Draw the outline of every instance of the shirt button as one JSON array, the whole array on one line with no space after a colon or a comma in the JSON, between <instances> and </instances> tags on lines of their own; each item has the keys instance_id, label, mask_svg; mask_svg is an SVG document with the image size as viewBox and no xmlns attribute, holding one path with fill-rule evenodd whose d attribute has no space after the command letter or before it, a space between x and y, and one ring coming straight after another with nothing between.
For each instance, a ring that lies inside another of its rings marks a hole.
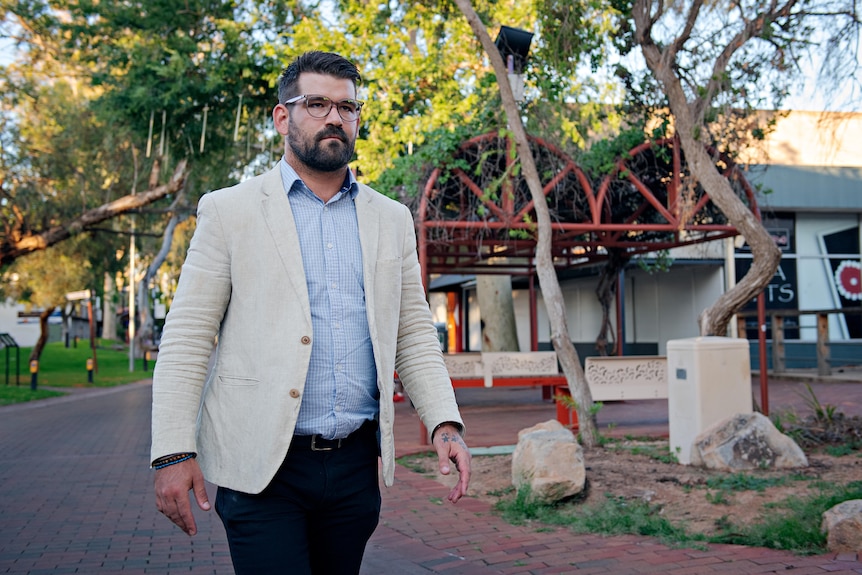
<instances>
[{"instance_id":1,"label":"shirt button","mask_svg":"<svg viewBox=\"0 0 862 575\"><path fill-rule=\"evenodd\" d=\"M302 336L301 341L301 342L303 345L307 345L311 343L311 338L307 336Z\"/></svg>"},{"instance_id":2,"label":"shirt button","mask_svg":"<svg viewBox=\"0 0 862 575\"><path fill-rule=\"evenodd\" d=\"M330 242L331 243L327 243L327 249L331 249L333 248L333 244Z\"/></svg>"},{"instance_id":3,"label":"shirt button","mask_svg":"<svg viewBox=\"0 0 862 575\"><path fill-rule=\"evenodd\" d=\"M300 392L296 389L291 389L289 393L290 397L293 398L297 398L300 396Z\"/></svg>"}]
</instances>

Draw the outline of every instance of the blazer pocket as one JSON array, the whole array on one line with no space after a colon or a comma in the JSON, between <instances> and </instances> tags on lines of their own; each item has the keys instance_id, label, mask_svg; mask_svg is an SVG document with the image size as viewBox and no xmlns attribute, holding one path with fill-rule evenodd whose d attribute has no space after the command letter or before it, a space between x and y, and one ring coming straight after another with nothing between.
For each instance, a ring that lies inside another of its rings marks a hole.
<instances>
[{"instance_id":1,"label":"blazer pocket","mask_svg":"<svg viewBox=\"0 0 862 575\"><path fill-rule=\"evenodd\" d=\"M379 267L400 266L402 261L401 257L396 258L392 258L380 259L377 262L377 266Z\"/></svg>"},{"instance_id":2,"label":"blazer pocket","mask_svg":"<svg viewBox=\"0 0 862 575\"><path fill-rule=\"evenodd\" d=\"M219 379L220 383L226 386L242 387L257 386L260 382L258 379L232 376L219 375Z\"/></svg>"}]
</instances>

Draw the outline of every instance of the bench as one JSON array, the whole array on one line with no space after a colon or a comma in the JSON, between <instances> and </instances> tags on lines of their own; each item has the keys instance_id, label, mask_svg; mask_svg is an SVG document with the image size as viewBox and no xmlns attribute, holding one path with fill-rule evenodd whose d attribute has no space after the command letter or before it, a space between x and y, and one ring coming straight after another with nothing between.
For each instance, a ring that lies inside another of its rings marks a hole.
<instances>
[{"instance_id":1,"label":"bench","mask_svg":"<svg viewBox=\"0 0 862 575\"><path fill-rule=\"evenodd\" d=\"M541 352L473 352L450 354L444 354L444 361L454 388L486 388L506 386L511 387L545 386L553 388L565 385L566 379L559 371L555 351ZM426 427L420 422L420 440L423 445L428 444Z\"/></svg>"},{"instance_id":2,"label":"bench","mask_svg":"<svg viewBox=\"0 0 862 575\"><path fill-rule=\"evenodd\" d=\"M509 386L558 385L564 383L565 379L559 372L556 355L552 350L545 352L491 352L444 354L444 360L454 388Z\"/></svg>"},{"instance_id":3,"label":"bench","mask_svg":"<svg viewBox=\"0 0 862 575\"><path fill-rule=\"evenodd\" d=\"M593 401L620 401L668 398L667 365L666 356L608 356L606 357L588 357L585 361L585 377L590 389ZM578 429L577 414L562 397L572 397L567 383L555 387L555 395L558 421L574 430Z\"/></svg>"},{"instance_id":4,"label":"bench","mask_svg":"<svg viewBox=\"0 0 862 575\"><path fill-rule=\"evenodd\" d=\"M444 360L454 388L464 388L512 386L549 386L553 388L557 420L574 431L578 429L577 413L563 397L571 397L566 377L560 373L555 351L541 352L492 352L444 354ZM585 376L594 401L614 401L656 399L667 398L667 356L597 356L585 358ZM427 431L420 421L420 437L423 445L427 444Z\"/></svg>"}]
</instances>

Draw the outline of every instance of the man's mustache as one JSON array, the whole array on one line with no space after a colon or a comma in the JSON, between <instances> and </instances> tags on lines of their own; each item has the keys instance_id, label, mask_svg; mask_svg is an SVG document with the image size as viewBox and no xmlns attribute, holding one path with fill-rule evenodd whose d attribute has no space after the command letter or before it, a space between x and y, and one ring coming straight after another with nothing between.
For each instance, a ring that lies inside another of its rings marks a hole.
<instances>
[{"instance_id":1,"label":"man's mustache","mask_svg":"<svg viewBox=\"0 0 862 575\"><path fill-rule=\"evenodd\" d=\"M340 128L334 126L330 126L318 134L315 141L319 142L326 138L335 137L339 139L344 142L348 140L346 132Z\"/></svg>"}]
</instances>

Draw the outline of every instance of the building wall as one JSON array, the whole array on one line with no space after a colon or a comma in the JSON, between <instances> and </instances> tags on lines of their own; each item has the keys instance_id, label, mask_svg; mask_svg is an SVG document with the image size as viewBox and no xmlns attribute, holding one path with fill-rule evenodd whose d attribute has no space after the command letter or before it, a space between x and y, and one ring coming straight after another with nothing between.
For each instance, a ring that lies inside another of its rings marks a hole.
<instances>
[{"instance_id":1,"label":"building wall","mask_svg":"<svg viewBox=\"0 0 862 575\"><path fill-rule=\"evenodd\" d=\"M741 159L742 163L797 166L862 166L862 140L858 136L862 128L862 113L827 113L808 111L791 111L776 123L775 130L767 136L762 146L755 146L743 152ZM765 115L774 112L761 112Z\"/></svg>"},{"instance_id":2,"label":"building wall","mask_svg":"<svg viewBox=\"0 0 862 575\"><path fill-rule=\"evenodd\" d=\"M667 340L699 336L697 319L701 311L713 302L723 292L724 274L721 265L681 265L673 265L669 271L651 274L639 269L628 270L625 275L624 299L625 341L629 344L656 344L660 354L665 354ZM565 301L570 339L575 342L589 344L595 341L601 325L601 308L595 294L597 276L560 282ZM480 311L476 299L475 289L467 289L465 293L466 309L465 351L481 351ZM527 290L514 290L513 297L520 350L530 350L530 327L529 294ZM540 291L537 295L537 330L539 342L547 344L550 340L550 323ZM435 322L446 322L446 294L434 293L429 297ZM616 309L611 309L612 320L616 326Z\"/></svg>"},{"instance_id":3,"label":"building wall","mask_svg":"<svg viewBox=\"0 0 862 575\"><path fill-rule=\"evenodd\" d=\"M665 355L667 341L699 336L698 318L701 312L715 301L724 292L724 275L722 266L713 264L695 265L675 264L666 272L658 272L651 274L639 269L626 271L625 313L626 343L657 342L659 354Z\"/></svg>"},{"instance_id":4,"label":"building wall","mask_svg":"<svg viewBox=\"0 0 862 575\"><path fill-rule=\"evenodd\" d=\"M9 333L20 347L33 347L37 341L40 334L40 327L38 318L18 318L18 311L24 308L10 301L0 305L0 333Z\"/></svg>"}]
</instances>

